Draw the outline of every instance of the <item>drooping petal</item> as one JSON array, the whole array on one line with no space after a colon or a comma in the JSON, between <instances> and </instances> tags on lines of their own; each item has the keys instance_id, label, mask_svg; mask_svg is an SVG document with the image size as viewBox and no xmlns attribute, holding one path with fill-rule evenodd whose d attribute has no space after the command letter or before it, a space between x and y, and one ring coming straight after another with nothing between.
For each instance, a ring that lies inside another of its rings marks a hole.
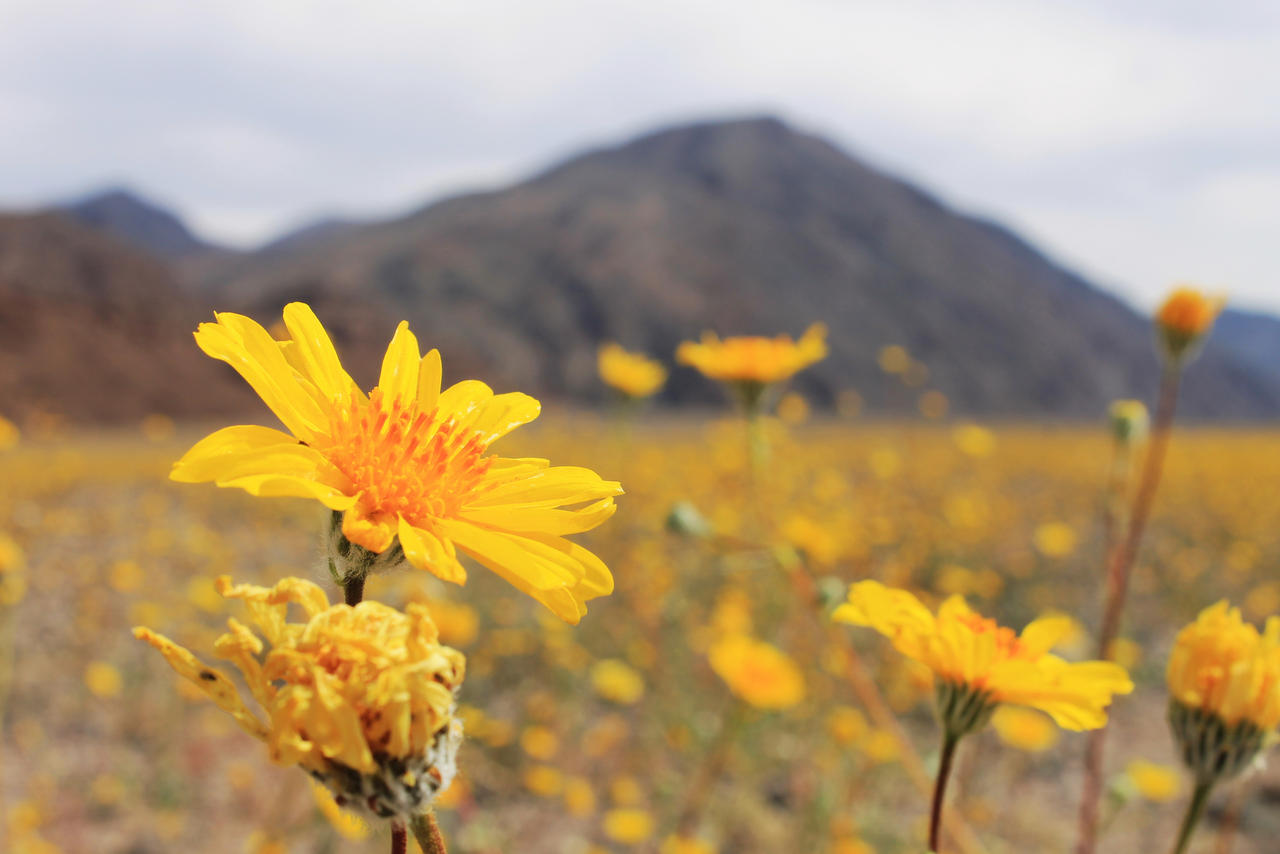
<instances>
[{"instance_id":1,"label":"drooping petal","mask_svg":"<svg viewBox=\"0 0 1280 854\"><path fill-rule=\"evenodd\" d=\"M398 523L398 537L408 562L415 567L431 572L443 580L458 584L464 584L466 580L466 572L456 557L434 533L413 527L402 516Z\"/></svg>"}]
</instances>

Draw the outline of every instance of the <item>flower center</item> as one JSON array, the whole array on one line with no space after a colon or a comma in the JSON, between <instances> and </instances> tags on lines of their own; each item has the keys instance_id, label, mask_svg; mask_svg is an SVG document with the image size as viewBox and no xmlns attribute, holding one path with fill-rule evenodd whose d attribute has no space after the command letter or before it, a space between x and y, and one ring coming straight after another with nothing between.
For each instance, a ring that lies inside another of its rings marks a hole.
<instances>
[{"instance_id":1,"label":"flower center","mask_svg":"<svg viewBox=\"0 0 1280 854\"><path fill-rule=\"evenodd\" d=\"M998 625L994 619L984 617L975 613L955 618L976 634L994 634L997 654L1000 658L1013 659L1028 657L1027 652L1017 635L1011 628Z\"/></svg>"},{"instance_id":2,"label":"flower center","mask_svg":"<svg viewBox=\"0 0 1280 854\"><path fill-rule=\"evenodd\" d=\"M374 512L399 514L412 522L428 517L452 517L479 485L492 463L485 455L488 445L474 432L459 429L454 419L440 420L438 410L422 411L415 402L404 406L400 401L388 402L376 387L367 402L359 397L336 406L330 419L327 444L317 448L350 480L360 496L361 504Z\"/></svg>"}]
</instances>

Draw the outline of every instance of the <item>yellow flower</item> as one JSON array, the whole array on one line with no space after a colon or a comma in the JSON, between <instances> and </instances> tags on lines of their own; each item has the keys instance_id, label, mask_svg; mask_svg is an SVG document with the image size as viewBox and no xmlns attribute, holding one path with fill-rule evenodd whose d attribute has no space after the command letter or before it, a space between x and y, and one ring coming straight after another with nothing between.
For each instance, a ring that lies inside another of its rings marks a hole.
<instances>
[{"instance_id":1,"label":"yellow flower","mask_svg":"<svg viewBox=\"0 0 1280 854\"><path fill-rule=\"evenodd\" d=\"M646 398L657 392L666 381L667 372L662 364L641 354L629 352L616 343L610 342L601 346L598 351L598 369L600 377L605 383L632 398Z\"/></svg>"},{"instance_id":2,"label":"yellow flower","mask_svg":"<svg viewBox=\"0 0 1280 854\"><path fill-rule=\"evenodd\" d=\"M609 701L623 705L629 705L638 702L643 696L645 687L643 678L635 669L619 659L605 659L594 664L591 671L591 682L597 695Z\"/></svg>"},{"instance_id":3,"label":"yellow flower","mask_svg":"<svg viewBox=\"0 0 1280 854\"><path fill-rule=\"evenodd\" d=\"M676 357L680 363L692 366L709 378L721 381L754 383L765 385L788 379L802 369L824 358L827 354L826 326L814 323L797 342L785 335L772 338L753 336L731 337L721 340L712 332L705 332L700 343L684 341L677 350Z\"/></svg>"},{"instance_id":4,"label":"yellow flower","mask_svg":"<svg viewBox=\"0 0 1280 854\"><path fill-rule=\"evenodd\" d=\"M1178 635L1167 668L1167 683L1172 697L1183 706L1211 715L1230 727L1245 722L1264 732L1275 729L1280 723L1280 617L1270 617L1263 633L1243 621L1239 610L1221 601L1201 612L1196 621L1183 628Z\"/></svg>"},{"instance_id":5,"label":"yellow flower","mask_svg":"<svg viewBox=\"0 0 1280 854\"><path fill-rule=\"evenodd\" d=\"M251 619L270 644L264 658L264 642L235 618L214 646L216 654L239 667L251 694L265 714L265 721L249 710L227 675L203 665L192 653L146 628L134 628L134 635L155 647L178 673L196 685L245 730L266 743L272 760L283 765L298 764L334 791L338 805L383 816L406 815L421 811L453 778L462 725L454 716L454 695L464 676L464 659L458 651L439 645L436 630L424 605L410 604L405 614L376 602L330 606L321 587L299 578L286 578L272 588L232 584L226 576L217 579L217 590L225 597L243 599ZM289 604L299 605L308 619L305 623L286 622Z\"/></svg>"},{"instance_id":6,"label":"yellow flower","mask_svg":"<svg viewBox=\"0 0 1280 854\"><path fill-rule=\"evenodd\" d=\"M1010 746L1027 752L1038 753L1051 749L1059 740L1059 731L1048 718L1039 712L1014 706L1002 706L995 711L992 718L992 725L1001 741Z\"/></svg>"},{"instance_id":7,"label":"yellow flower","mask_svg":"<svg viewBox=\"0 0 1280 854\"><path fill-rule=\"evenodd\" d=\"M1056 558L1068 556L1075 551L1078 541L1078 537L1074 529L1068 524L1058 521L1041 523L1035 530L1033 539L1036 550L1047 557Z\"/></svg>"},{"instance_id":8,"label":"yellow flower","mask_svg":"<svg viewBox=\"0 0 1280 854\"><path fill-rule=\"evenodd\" d=\"M358 815L342 809L327 788L319 783L313 782L312 789L315 802L319 810L338 833L345 838L360 841L368 838L371 832L367 823Z\"/></svg>"},{"instance_id":9,"label":"yellow flower","mask_svg":"<svg viewBox=\"0 0 1280 854\"><path fill-rule=\"evenodd\" d=\"M631 845L639 844L649 839L655 830L653 816L646 810L634 808L619 808L606 812L603 819L603 829L606 836L615 842Z\"/></svg>"},{"instance_id":10,"label":"yellow flower","mask_svg":"<svg viewBox=\"0 0 1280 854\"><path fill-rule=\"evenodd\" d=\"M1155 802L1167 802L1177 798L1181 790L1181 777L1175 768L1136 758L1127 765L1125 775L1142 798Z\"/></svg>"},{"instance_id":11,"label":"yellow flower","mask_svg":"<svg viewBox=\"0 0 1280 854\"><path fill-rule=\"evenodd\" d=\"M1144 441L1147 436L1149 428L1149 415L1145 404L1139 400L1121 399L1113 402L1109 409L1109 413L1113 435L1119 443L1134 444Z\"/></svg>"},{"instance_id":12,"label":"yellow flower","mask_svg":"<svg viewBox=\"0 0 1280 854\"><path fill-rule=\"evenodd\" d=\"M117 697L122 693L123 681L119 670L109 663L100 661L93 661L86 668L84 675L84 682L91 693L100 698L112 698Z\"/></svg>"},{"instance_id":13,"label":"yellow flower","mask_svg":"<svg viewBox=\"0 0 1280 854\"><path fill-rule=\"evenodd\" d=\"M1025 706L1047 712L1059 726L1072 730L1096 729L1106 725L1106 708L1115 694L1129 693L1134 687L1123 668L1109 662L1069 663L1048 651L1072 630L1072 620L1061 616L1042 617L1028 625L1020 635L972 611L961 597L954 596L946 600L935 616L908 591L892 589L872 580L853 584L846 603L835 609L833 620L872 628L891 639L896 650L927 666L938 679L940 710L944 724L950 726L948 702L966 696L979 698L978 706L988 709L998 704ZM977 714L969 723L982 724ZM958 696L943 697L948 689Z\"/></svg>"},{"instance_id":14,"label":"yellow flower","mask_svg":"<svg viewBox=\"0 0 1280 854\"><path fill-rule=\"evenodd\" d=\"M660 849L660 854L716 854L717 849L711 844L701 839L677 835L671 835L664 840Z\"/></svg>"},{"instance_id":15,"label":"yellow flower","mask_svg":"<svg viewBox=\"0 0 1280 854\"><path fill-rule=\"evenodd\" d=\"M790 657L772 645L743 635L729 635L716 640L708 651L712 668L726 683L733 693L748 704L762 709L779 710L794 707L804 699L805 685L801 671Z\"/></svg>"},{"instance_id":16,"label":"yellow flower","mask_svg":"<svg viewBox=\"0 0 1280 854\"><path fill-rule=\"evenodd\" d=\"M466 575L456 555L459 549L566 619L576 623L585 612L585 601L612 592L613 580L606 566L593 554L564 537L594 528L612 516L620 486L583 467L552 467L545 459L506 459L488 454L491 443L540 414L539 401L520 393L495 394L484 383L466 380L441 391L441 359L436 349L421 357L417 340L402 321L384 357L378 386L366 396L342 367L326 331L306 304L290 303L282 315L291 339L276 342L258 323L237 314L218 313L217 322L200 324L195 340L206 353L235 367L291 432L256 426L232 426L206 437L175 464L171 477L182 482L213 482L259 495L312 497L342 516L341 531L347 540L379 556L398 544L408 562L451 582L464 583Z\"/></svg>"},{"instance_id":17,"label":"yellow flower","mask_svg":"<svg viewBox=\"0 0 1280 854\"><path fill-rule=\"evenodd\" d=\"M1179 287L1171 293L1157 311L1155 319L1158 331L1167 352L1176 359L1182 355L1208 332L1224 307L1225 301L1222 297L1210 297L1198 290L1190 287Z\"/></svg>"},{"instance_id":18,"label":"yellow flower","mask_svg":"<svg viewBox=\"0 0 1280 854\"><path fill-rule=\"evenodd\" d=\"M16 446L20 438L20 432L18 427L11 421L0 415L0 452Z\"/></svg>"}]
</instances>

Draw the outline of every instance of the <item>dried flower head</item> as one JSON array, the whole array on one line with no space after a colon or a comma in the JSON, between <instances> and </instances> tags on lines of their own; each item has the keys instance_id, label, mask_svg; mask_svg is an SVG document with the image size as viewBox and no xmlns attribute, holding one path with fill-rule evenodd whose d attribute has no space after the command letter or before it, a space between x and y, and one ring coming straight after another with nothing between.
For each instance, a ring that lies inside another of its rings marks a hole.
<instances>
[{"instance_id":1,"label":"dried flower head","mask_svg":"<svg viewBox=\"0 0 1280 854\"><path fill-rule=\"evenodd\" d=\"M379 816L409 816L423 812L452 779L463 727L455 715L455 695L465 675L462 654L438 643L436 628L423 605L411 604L404 614L377 602L330 606L321 588L306 580L288 577L271 588L232 584L225 575L216 581L222 596L243 599L251 620L264 635L267 644L245 625L231 618L228 631L215 641L215 653L237 665L264 717L250 711L227 675L202 664L191 652L147 628L135 628L134 634L160 651L172 667L231 714L244 730L265 742L274 763L300 765L332 790L339 805ZM286 621L289 604L299 605L308 619L300 624Z\"/></svg>"}]
</instances>

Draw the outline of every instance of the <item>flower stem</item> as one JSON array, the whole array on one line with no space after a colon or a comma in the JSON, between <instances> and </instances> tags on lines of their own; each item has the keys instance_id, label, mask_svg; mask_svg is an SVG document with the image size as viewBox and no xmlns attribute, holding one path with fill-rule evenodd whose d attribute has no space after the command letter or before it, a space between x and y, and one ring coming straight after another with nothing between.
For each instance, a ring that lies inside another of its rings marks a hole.
<instances>
[{"instance_id":1,"label":"flower stem","mask_svg":"<svg viewBox=\"0 0 1280 854\"><path fill-rule=\"evenodd\" d=\"M415 838L425 854L447 854L447 850L433 812L428 812L421 815L414 816L411 820L411 827Z\"/></svg>"},{"instance_id":2,"label":"flower stem","mask_svg":"<svg viewBox=\"0 0 1280 854\"><path fill-rule=\"evenodd\" d=\"M1180 377L1180 362L1165 362L1151 441L1145 458L1139 486L1130 511L1127 531L1107 556L1106 598L1098 642L1098 658L1109 661L1112 644L1119 632L1132 570L1161 477L1168 448L1176 407ZM1094 854L1097 842L1099 810L1103 786L1106 726L1089 733L1086 752L1084 784L1080 806L1076 854Z\"/></svg>"},{"instance_id":3,"label":"flower stem","mask_svg":"<svg viewBox=\"0 0 1280 854\"><path fill-rule=\"evenodd\" d=\"M408 849L408 845L406 829L403 823L397 820L392 822L391 849L391 854L407 854Z\"/></svg>"},{"instance_id":4,"label":"flower stem","mask_svg":"<svg viewBox=\"0 0 1280 854\"><path fill-rule=\"evenodd\" d=\"M947 784L950 777L956 750L960 737L945 729L944 734L939 767L933 793L930 821L929 838L929 851L938 854L941 836L942 816Z\"/></svg>"},{"instance_id":5,"label":"flower stem","mask_svg":"<svg viewBox=\"0 0 1280 854\"><path fill-rule=\"evenodd\" d=\"M1180 829L1172 854L1183 854L1187 849L1194 832L1206 809L1213 781L1197 781L1196 786Z\"/></svg>"},{"instance_id":6,"label":"flower stem","mask_svg":"<svg viewBox=\"0 0 1280 854\"><path fill-rule=\"evenodd\" d=\"M343 583L343 587L346 605L354 606L362 601L365 581L364 575L354 575L347 578Z\"/></svg>"}]
</instances>

